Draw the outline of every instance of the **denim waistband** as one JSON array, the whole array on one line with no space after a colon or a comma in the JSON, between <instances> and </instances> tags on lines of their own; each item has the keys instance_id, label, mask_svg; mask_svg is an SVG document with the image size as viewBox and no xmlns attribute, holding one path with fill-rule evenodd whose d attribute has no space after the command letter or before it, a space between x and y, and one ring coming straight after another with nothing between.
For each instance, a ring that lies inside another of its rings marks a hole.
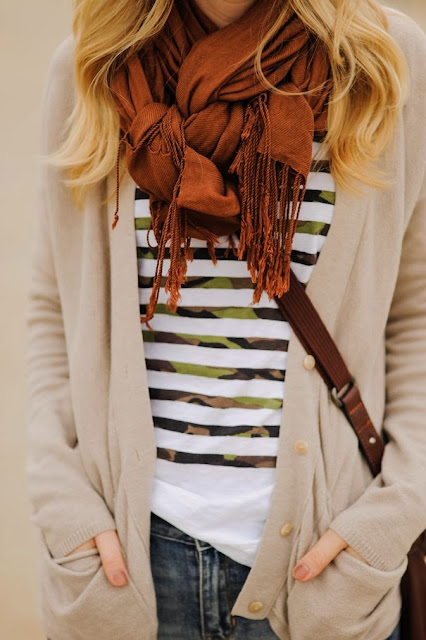
<instances>
[{"instance_id":1,"label":"denim waistband","mask_svg":"<svg viewBox=\"0 0 426 640\"><path fill-rule=\"evenodd\" d=\"M151 513L151 533L176 540L188 544L196 545L196 541L195 539L159 516L152 512ZM207 542L201 541L197 541L202 543L204 547L211 546Z\"/></svg>"}]
</instances>

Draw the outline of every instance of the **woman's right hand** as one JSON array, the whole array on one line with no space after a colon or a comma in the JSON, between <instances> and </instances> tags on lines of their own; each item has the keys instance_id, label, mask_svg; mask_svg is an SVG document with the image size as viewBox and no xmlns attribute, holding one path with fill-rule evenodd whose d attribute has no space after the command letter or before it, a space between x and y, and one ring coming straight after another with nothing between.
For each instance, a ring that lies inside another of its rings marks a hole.
<instances>
[{"instance_id":1,"label":"woman's right hand","mask_svg":"<svg viewBox=\"0 0 426 640\"><path fill-rule=\"evenodd\" d=\"M107 578L113 586L121 587L129 582L129 576L122 552L120 542L116 530L110 529L97 534L94 538L89 539L67 554L69 556L80 551L97 547L100 555L104 571Z\"/></svg>"}]
</instances>

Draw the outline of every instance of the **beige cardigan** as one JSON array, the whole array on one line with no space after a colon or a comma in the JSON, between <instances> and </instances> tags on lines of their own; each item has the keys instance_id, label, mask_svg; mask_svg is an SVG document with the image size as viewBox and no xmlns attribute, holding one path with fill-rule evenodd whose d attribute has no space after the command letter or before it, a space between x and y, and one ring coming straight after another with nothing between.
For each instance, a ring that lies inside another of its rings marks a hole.
<instances>
[{"instance_id":1,"label":"beige cardigan","mask_svg":"<svg viewBox=\"0 0 426 640\"><path fill-rule=\"evenodd\" d=\"M390 190L366 189L366 197L355 197L337 187L334 217L327 241L307 289L354 374L374 424L388 435L382 472L374 481L358 447L357 438L332 400L317 370L303 367L306 354L296 336L290 341L275 491L257 558L231 612L254 620L267 617L280 640L384 640L398 622L400 602L399 581L406 568L406 554L415 538L426 526L426 76L426 37L417 24L404 14L388 9L392 32L408 58L412 79L412 92L399 121L393 141L381 158L381 165L393 178ZM53 640L154 640L157 632L156 604L149 559L150 497L156 452L140 326L134 222L134 183L126 173L120 191L120 222L112 232L114 199L104 206L105 193L114 194L114 175L93 190L83 210L78 211L56 172L41 166L33 235L32 272L27 310L28 446L27 470L32 508L31 520L37 527L39 546L39 608L45 632ZM56 149L73 105L73 41L70 35L58 48L51 61L42 109L41 152ZM95 534L116 527L128 565L132 582L123 588L113 587L106 579L96 554L83 570L78 559L62 565L59 558ZM299 583L291 576L295 563L330 525L369 562L368 566L344 551L313 582ZM303 455L293 446L298 439L308 443ZM290 536L279 533L286 522L294 526ZM255 600L264 605L254 614L248 606Z\"/></svg>"}]
</instances>

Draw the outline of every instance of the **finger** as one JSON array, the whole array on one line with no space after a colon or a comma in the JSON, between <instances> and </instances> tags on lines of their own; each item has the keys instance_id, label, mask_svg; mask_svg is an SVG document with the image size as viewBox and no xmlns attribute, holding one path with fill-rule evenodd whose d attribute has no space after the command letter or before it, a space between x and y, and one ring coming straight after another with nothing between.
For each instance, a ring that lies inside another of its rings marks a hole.
<instances>
[{"instance_id":1,"label":"finger","mask_svg":"<svg viewBox=\"0 0 426 640\"><path fill-rule=\"evenodd\" d=\"M304 582L308 581L320 574L325 567L337 556L340 551L348 546L347 542L333 530L328 529L315 544L301 559L297 565L293 570L293 577L298 580Z\"/></svg>"},{"instance_id":2,"label":"finger","mask_svg":"<svg viewBox=\"0 0 426 640\"><path fill-rule=\"evenodd\" d=\"M129 582L129 576L125 561L123 556L119 539L116 530L111 529L102 532L95 537L96 542L101 558L103 568L107 578L113 586L123 586Z\"/></svg>"}]
</instances>

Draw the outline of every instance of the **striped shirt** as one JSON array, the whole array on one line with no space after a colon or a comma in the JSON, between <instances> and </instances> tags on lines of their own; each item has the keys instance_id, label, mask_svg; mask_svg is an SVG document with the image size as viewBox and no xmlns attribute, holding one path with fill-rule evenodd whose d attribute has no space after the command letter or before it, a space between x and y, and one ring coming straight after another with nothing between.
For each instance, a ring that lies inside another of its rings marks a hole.
<instances>
[{"instance_id":1,"label":"striped shirt","mask_svg":"<svg viewBox=\"0 0 426 640\"><path fill-rule=\"evenodd\" d=\"M281 314L274 299L269 300L265 292L258 303L252 304L253 285L244 259L240 260L227 248L227 236L216 245L217 265L213 264L204 241L193 238L194 260L188 263L187 280L181 288L181 299L175 314L165 307L164 276L154 317L150 322L152 331L141 324L157 450L157 461L152 494L152 511L190 535L207 542L236 561L249 566L253 565L269 508L274 482L282 408L285 392L286 357L292 330ZM312 164L293 242L291 266L299 280L306 286L317 262L332 220L335 196L335 184L329 170L328 153L322 149ZM150 217L148 196L135 185L135 224L140 312L144 315L151 292L156 262L156 249L148 246L147 233ZM167 248L162 272L165 277L170 264ZM319 152L319 138L314 138L313 153ZM156 244L152 233L149 244ZM238 247L238 233L233 237Z\"/></svg>"}]
</instances>

